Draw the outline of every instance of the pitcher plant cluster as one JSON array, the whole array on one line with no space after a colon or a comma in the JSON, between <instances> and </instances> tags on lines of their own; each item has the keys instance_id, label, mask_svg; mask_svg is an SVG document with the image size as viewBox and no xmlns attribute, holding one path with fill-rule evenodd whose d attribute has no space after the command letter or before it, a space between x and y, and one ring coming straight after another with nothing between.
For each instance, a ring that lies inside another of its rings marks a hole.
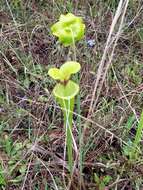
<instances>
[{"instance_id":1,"label":"pitcher plant cluster","mask_svg":"<svg viewBox=\"0 0 143 190\"><path fill-rule=\"evenodd\" d=\"M68 161L69 171L72 172L73 162L73 143L72 126L73 114L75 98L79 91L79 84L78 84L72 80L71 79L71 75L75 74L80 71L81 66L78 62L74 60L75 61L67 61L59 68L50 68L48 72L49 76L58 82L57 83L53 90L53 94L57 102L61 108L63 112L64 118L64 126L66 133L66 142ZM83 22L82 18L76 16L71 13L67 13L66 15L61 15L58 22L55 23L51 28L52 34L57 37L59 42L65 47L71 46L75 45L76 42L80 40L84 37L85 28L85 24Z\"/></svg>"}]
</instances>

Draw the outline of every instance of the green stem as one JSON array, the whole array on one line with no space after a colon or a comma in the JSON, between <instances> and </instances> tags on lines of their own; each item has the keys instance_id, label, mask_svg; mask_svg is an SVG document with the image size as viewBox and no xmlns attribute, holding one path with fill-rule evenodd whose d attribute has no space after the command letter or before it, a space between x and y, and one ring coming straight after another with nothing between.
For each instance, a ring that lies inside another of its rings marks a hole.
<instances>
[{"instance_id":1,"label":"green stem","mask_svg":"<svg viewBox=\"0 0 143 190\"><path fill-rule=\"evenodd\" d=\"M76 101L77 105L77 115L78 113L77 118L77 125L79 129L79 161L78 165L80 172L80 190L81 188L81 179L83 167L82 168L83 159L82 144L82 135L81 120L81 116L80 118L81 113L81 109L80 107L81 103L80 96L80 91L79 94L78 93ZM77 59L76 52L76 47L74 37L73 32L71 29L73 39L73 43L72 48L73 49L74 61L78 60ZM78 73L74 76L76 77L75 80L78 85L79 83L80 77Z\"/></svg>"},{"instance_id":2,"label":"green stem","mask_svg":"<svg viewBox=\"0 0 143 190\"><path fill-rule=\"evenodd\" d=\"M73 116L74 102L74 98L70 99L59 99L57 100L59 103L62 109L64 117L64 125L66 132L66 144L68 159L68 164L70 172L72 173L73 165L73 151L72 144L73 146L72 133L72 124Z\"/></svg>"},{"instance_id":3,"label":"green stem","mask_svg":"<svg viewBox=\"0 0 143 190\"><path fill-rule=\"evenodd\" d=\"M80 92L77 96L76 102L77 104L77 115L78 113L77 119L77 123L79 127L79 140L81 136L81 120L80 116L81 112L80 105L81 105L80 98ZM73 42L72 46L74 58L73 57L74 61L78 61L77 60L76 56L77 58L76 53L76 47L74 38L73 31L71 30L73 38ZM75 80L77 84L79 84L80 76L78 72L75 76Z\"/></svg>"}]
</instances>

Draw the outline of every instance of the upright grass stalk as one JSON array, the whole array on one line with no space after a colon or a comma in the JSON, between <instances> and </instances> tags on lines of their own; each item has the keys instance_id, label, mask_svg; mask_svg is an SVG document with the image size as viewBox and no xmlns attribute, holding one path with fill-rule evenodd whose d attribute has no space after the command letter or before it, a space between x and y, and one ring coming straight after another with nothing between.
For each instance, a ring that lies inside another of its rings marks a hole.
<instances>
[{"instance_id":1,"label":"upright grass stalk","mask_svg":"<svg viewBox=\"0 0 143 190\"><path fill-rule=\"evenodd\" d=\"M80 104L81 106L80 97L80 92L77 96L76 100L77 108L77 116L78 114L77 118L77 122L79 129L79 138L80 140L81 128L81 118L80 117L81 111ZM74 54L73 59L75 61L77 61L76 51L76 47L73 33L72 29L71 28L72 37L73 45L72 43L73 56ZM78 72L75 76L75 80L77 84L79 84L80 76L79 78L79 74Z\"/></svg>"},{"instance_id":2,"label":"upright grass stalk","mask_svg":"<svg viewBox=\"0 0 143 190\"><path fill-rule=\"evenodd\" d=\"M78 113L77 120L78 126L82 125L81 124L81 120L80 116L81 112L80 105L81 104L80 101L80 92L77 96L76 102L77 104L77 115ZM72 29L71 28L72 37L73 45L72 43L73 55L74 55L73 58L74 61L77 61L76 51L76 47L73 33ZM79 77L80 79L79 74L78 72L75 76L75 80L78 85L79 83L79 79L80 81ZM80 137L79 138L80 140Z\"/></svg>"},{"instance_id":3,"label":"upright grass stalk","mask_svg":"<svg viewBox=\"0 0 143 190\"><path fill-rule=\"evenodd\" d=\"M77 108L77 121L78 131L79 147L79 159L78 164L80 176L79 175L80 187L81 190L81 184L82 178L81 180L82 174L82 164L83 160L82 156L83 158L82 145L82 135L81 120L81 116L80 118L81 112L81 101L80 92L77 96L76 100ZM73 43L72 47L73 51L73 56L74 54L73 58L75 62L77 58L76 53L76 48L73 32L71 28L71 30ZM75 80L78 85L79 83L80 77L78 72L75 76Z\"/></svg>"}]
</instances>

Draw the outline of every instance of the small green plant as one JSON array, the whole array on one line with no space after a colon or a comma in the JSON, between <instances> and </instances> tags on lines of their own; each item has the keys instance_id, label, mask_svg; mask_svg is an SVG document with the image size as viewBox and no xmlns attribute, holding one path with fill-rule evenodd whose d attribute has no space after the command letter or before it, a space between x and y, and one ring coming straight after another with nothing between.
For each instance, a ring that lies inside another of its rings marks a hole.
<instances>
[{"instance_id":1,"label":"small green plant","mask_svg":"<svg viewBox=\"0 0 143 190\"><path fill-rule=\"evenodd\" d=\"M7 187L7 184L12 182L17 183L21 182L26 171L26 162L27 161L23 160L17 165L18 160L21 160L21 157L23 149L27 144L27 142L24 144L20 142L18 142L14 143L12 139L8 136L6 135L2 138L0 138L0 146L4 147L3 148L4 153L6 153L8 161L7 164L6 169L3 165L2 160L0 163L0 189L3 188L4 190L6 185ZM10 177L11 176L13 177Z\"/></svg>"},{"instance_id":2,"label":"small green plant","mask_svg":"<svg viewBox=\"0 0 143 190\"><path fill-rule=\"evenodd\" d=\"M4 174L4 167L3 169L1 162L0 164L0 189L4 189L4 187L6 184L6 180Z\"/></svg>"},{"instance_id":3,"label":"small green plant","mask_svg":"<svg viewBox=\"0 0 143 190\"><path fill-rule=\"evenodd\" d=\"M57 37L58 37L59 41L65 46L69 46L73 44L75 44L75 42L81 40L84 36L85 25L83 23L82 18L76 16L71 13L69 13L65 15L62 14L60 17L58 22L54 24L51 28L52 33Z\"/></svg>"},{"instance_id":4,"label":"small green plant","mask_svg":"<svg viewBox=\"0 0 143 190\"><path fill-rule=\"evenodd\" d=\"M94 174L94 180L96 183L99 190L105 190L106 186L108 185L112 178L111 176L107 175L102 177L98 177L98 176L95 172Z\"/></svg>"},{"instance_id":5,"label":"small green plant","mask_svg":"<svg viewBox=\"0 0 143 190\"><path fill-rule=\"evenodd\" d=\"M133 159L135 158L136 160L138 157L140 146L140 142L142 137L143 123L143 111L140 117L140 120L138 125L137 130L134 141L133 142L130 154L130 158Z\"/></svg>"},{"instance_id":6,"label":"small green plant","mask_svg":"<svg viewBox=\"0 0 143 190\"><path fill-rule=\"evenodd\" d=\"M52 78L59 81L56 85L53 90L53 93L63 112L64 118L64 124L66 132L66 140L68 156L68 163L70 171L72 171L73 161L73 153L72 146L73 142L72 129L72 122L73 116L74 102L75 96L78 94L79 90L79 85L74 82L71 80L70 79L71 75L77 73L80 69L80 65L78 62L70 61L65 63L59 68L61 69L55 68L51 68L48 73Z\"/></svg>"},{"instance_id":7,"label":"small green plant","mask_svg":"<svg viewBox=\"0 0 143 190\"><path fill-rule=\"evenodd\" d=\"M140 117L140 120L138 124L136 134L134 140L135 141L132 141L129 139L128 143L129 144L123 147L123 151L126 156L129 156L129 159L132 160L136 160L138 157L140 150L140 142L142 137L143 123L143 111Z\"/></svg>"}]
</instances>

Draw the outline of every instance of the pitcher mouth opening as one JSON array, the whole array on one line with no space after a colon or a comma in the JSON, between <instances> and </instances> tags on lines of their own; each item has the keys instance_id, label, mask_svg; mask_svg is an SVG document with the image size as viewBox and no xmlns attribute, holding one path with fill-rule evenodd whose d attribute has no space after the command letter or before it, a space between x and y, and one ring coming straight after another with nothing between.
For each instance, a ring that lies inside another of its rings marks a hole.
<instances>
[{"instance_id":1,"label":"pitcher mouth opening","mask_svg":"<svg viewBox=\"0 0 143 190\"><path fill-rule=\"evenodd\" d=\"M55 96L56 97L62 99L68 100L73 98L77 95L79 91L79 87L78 84L77 84L74 82L70 80L69 80L67 84L65 85L64 85L60 83L58 83L55 87L53 91L53 93Z\"/></svg>"}]
</instances>

